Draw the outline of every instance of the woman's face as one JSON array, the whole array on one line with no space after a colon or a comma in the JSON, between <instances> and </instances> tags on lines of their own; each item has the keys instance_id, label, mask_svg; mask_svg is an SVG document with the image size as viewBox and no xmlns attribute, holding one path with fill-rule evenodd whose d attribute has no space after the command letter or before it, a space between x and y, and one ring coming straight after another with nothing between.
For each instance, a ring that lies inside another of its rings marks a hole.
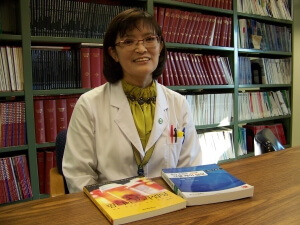
<instances>
[{"instance_id":1,"label":"woman's face","mask_svg":"<svg viewBox=\"0 0 300 225\"><path fill-rule=\"evenodd\" d=\"M145 48L143 41L139 41L138 43L130 47L121 45L116 45L115 48L109 47L109 53L115 61L120 63L123 71L123 79L127 82L136 86L143 87L149 86L152 81L152 72L157 68L160 51L162 50L163 44L158 41L158 44L152 47ZM115 43L125 40L142 40L147 37L154 35L153 31L147 26L143 26L143 23L140 23L139 27L132 30L126 32L125 36L121 38L118 34L118 36Z\"/></svg>"}]
</instances>

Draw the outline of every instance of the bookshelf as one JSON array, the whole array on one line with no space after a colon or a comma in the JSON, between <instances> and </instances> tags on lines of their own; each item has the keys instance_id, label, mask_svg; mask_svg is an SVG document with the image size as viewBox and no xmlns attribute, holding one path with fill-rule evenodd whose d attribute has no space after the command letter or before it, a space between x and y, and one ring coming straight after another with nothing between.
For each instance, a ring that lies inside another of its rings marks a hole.
<instances>
[{"instance_id":1,"label":"bookshelf","mask_svg":"<svg viewBox=\"0 0 300 225\"><path fill-rule=\"evenodd\" d=\"M252 19L259 22L267 24L292 28L293 22L289 20L278 19L241 12L238 9L238 0L232 0L232 9L224 9L190 3L181 1L165 0L147 0L145 1L137 1L140 6L146 8L148 12L153 14L156 7L162 7L197 13L231 18L232 21L231 26L232 30L230 46L212 46L200 44L181 43L167 42L166 45L169 52L179 52L190 54L218 55L228 58L233 80L233 84L221 85L185 85L169 86L169 88L185 95L196 95L220 93L232 94L233 100L233 117L231 121L225 124L216 123L204 125L196 125L196 129L200 132L217 128L227 128L232 130L233 138L233 144L235 156L229 160L234 160L254 155L251 153L243 155L238 155L237 149L239 148L238 135L238 131L241 126L248 123L254 124L269 123L282 123L285 128L287 147L291 145L292 115L284 115L244 120L239 120L239 94L242 92L265 92L283 90L288 90L291 104L292 100L292 81L288 84L239 84L239 74L241 70L239 63L239 57L252 57L278 59L293 58L293 50L287 51L263 50L247 48L240 48L239 43L239 19ZM27 144L25 145L0 148L1 157L25 154L27 157L31 180L33 199L37 199L49 196L41 193L40 195L37 158L37 150L41 148L55 147L55 142L36 143L35 135L34 118L34 98L37 96L56 96L63 95L80 94L85 92L90 89L79 88L63 89L39 90L33 90L33 80L32 76L33 70L32 63L31 46L36 45L58 45L62 46L67 45L77 48L81 43L90 43L102 46L102 38L66 37L58 37L46 35L32 35L31 26L31 16L33 16L30 8L31 0L5 0L0 2L0 7L5 8L9 7L15 13L3 16L8 17L14 22L7 27L12 29L3 30L0 34L1 45L17 46L21 46L23 50L24 90L18 91L10 91L0 92L0 98L2 102L9 101L16 98L25 101L26 119Z\"/></svg>"}]
</instances>

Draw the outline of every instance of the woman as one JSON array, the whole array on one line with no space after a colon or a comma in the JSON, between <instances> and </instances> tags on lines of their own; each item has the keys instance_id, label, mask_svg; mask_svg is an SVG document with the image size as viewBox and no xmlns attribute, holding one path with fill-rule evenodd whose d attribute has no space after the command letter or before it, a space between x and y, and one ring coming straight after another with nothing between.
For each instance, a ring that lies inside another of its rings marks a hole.
<instances>
[{"instance_id":1,"label":"woman","mask_svg":"<svg viewBox=\"0 0 300 225\"><path fill-rule=\"evenodd\" d=\"M104 40L104 73L108 82L82 95L75 106L69 126L63 162L63 170L70 192L79 192L86 185L140 175L144 175L148 177L155 177L160 176L162 168L192 166L201 164L201 152L196 132L189 109L188 103L183 96L157 83L156 79L162 74L166 59L166 50L160 27L151 15L138 9L130 9L121 13L113 19L108 28Z\"/></svg>"}]
</instances>

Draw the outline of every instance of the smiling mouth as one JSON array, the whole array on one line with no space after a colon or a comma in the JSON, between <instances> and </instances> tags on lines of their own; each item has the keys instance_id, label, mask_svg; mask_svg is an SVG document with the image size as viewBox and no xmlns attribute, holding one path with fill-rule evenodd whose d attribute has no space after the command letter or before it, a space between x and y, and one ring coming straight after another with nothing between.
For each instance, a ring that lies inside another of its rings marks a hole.
<instances>
[{"instance_id":1,"label":"smiling mouth","mask_svg":"<svg viewBox=\"0 0 300 225\"><path fill-rule=\"evenodd\" d=\"M148 61L151 59L147 57L144 58L139 58L132 61L137 62L143 62Z\"/></svg>"}]
</instances>

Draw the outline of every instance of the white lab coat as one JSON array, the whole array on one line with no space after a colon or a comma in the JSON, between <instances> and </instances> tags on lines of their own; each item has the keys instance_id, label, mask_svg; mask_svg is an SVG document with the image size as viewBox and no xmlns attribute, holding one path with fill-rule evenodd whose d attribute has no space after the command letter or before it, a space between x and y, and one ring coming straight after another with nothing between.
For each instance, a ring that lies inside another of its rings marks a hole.
<instances>
[{"instance_id":1,"label":"white lab coat","mask_svg":"<svg viewBox=\"0 0 300 225\"><path fill-rule=\"evenodd\" d=\"M94 183L120 179L137 175L137 167L132 148L131 143L135 146L143 158L145 154L134 121L127 98L124 93L121 82L115 84L107 83L88 92L82 95L77 102L72 115L68 130L67 139L63 161L63 171L70 192L75 192L82 191L83 186ZM156 82L157 92L155 114L152 131L148 142L145 151L148 151L151 146L155 143L155 149L148 163L144 168L145 177L157 177L161 175L161 168L181 167L197 165L201 165L201 151L197 135L188 104L185 97L157 83ZM181 130L185 127L185 139L183 144L183 138L179 138L175 144L175 137L172 142L170 135L170 129L171 125Z\"/></svg>"}]
</instances>

